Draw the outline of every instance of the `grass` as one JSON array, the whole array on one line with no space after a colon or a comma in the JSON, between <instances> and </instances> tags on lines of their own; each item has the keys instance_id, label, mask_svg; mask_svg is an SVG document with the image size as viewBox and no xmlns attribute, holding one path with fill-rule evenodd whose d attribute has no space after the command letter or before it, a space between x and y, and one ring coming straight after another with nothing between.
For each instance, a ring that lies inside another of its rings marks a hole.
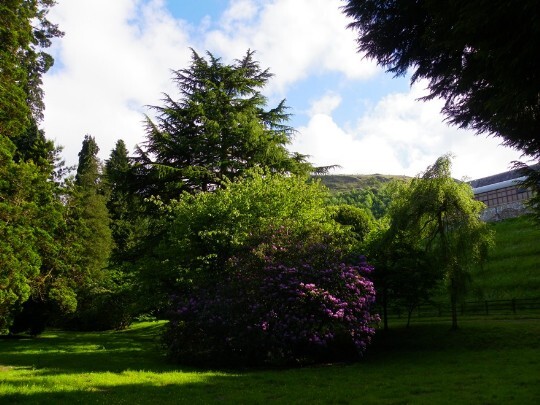
<instances>
[{"instance_id":1,"label":"grass","mask_svg":"<svg viewBox=\"0 0 540 405\"><path fill-rule=\"evenodd\" d=\"M540 242L540 226L532 222L526 215L518 218L510 219L492 224L495 234L495 247L491 252L489 260L482 268L473 273L473 291L477 298L484 299L540 298Z\"/></svg>"},{"instance_id":2,"label":"grass","mask_svg":"<svg viewBox=\"0 0 540 405\"><path fill-rule=\"evenodd\" d=\"M362 362L351 364L337 364L284 370L200 370L180 367L166 362L157 344L157 337L163 323L141 323L124 332L82 333L51 331L36 339L0 339L0 403L13 404L118 404L219 403L379 404L540 404L540 319L461 321L462 329L451 333L447 322L414 324L409 330L397 325L387 334L380 334Z\"/></svg>"}]
</instances>

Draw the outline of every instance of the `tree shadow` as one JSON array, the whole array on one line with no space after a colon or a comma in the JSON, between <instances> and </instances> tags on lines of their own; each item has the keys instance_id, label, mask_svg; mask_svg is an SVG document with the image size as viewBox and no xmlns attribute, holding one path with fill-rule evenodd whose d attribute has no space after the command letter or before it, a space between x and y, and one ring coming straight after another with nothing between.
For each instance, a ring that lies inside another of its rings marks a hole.
<instances>
[{"instance_id":1,"label":"tree shadow","mask_svg":"<svg viewBox=\"0 0 540 405\"><path fill-rule=\"evenodd\" d=\"M0 365L40 370L50 374L96 372L119 372L129 370L167 371L178 370L178 366L167 362L160 345L159 332L162 325L150 325L146 327L133 330L95 333L54 331L50 331L40 337L34 338L21 338L4 340L0 346Z\"/></svg>"},{"instance_id":2,"label":"tree shadow","mask_svg":"<svg viewBox=\"0 0 540 405\"><path fill-rule=\"evenodd\" d=\"M240 395L234 387L233 376L209 376L204 381L198 382L163 384L162 385L147 383L116 385L102 385L96 384L86 389L80 389L71 391L37 392L26 394L19 393L0 396L0 402L8 404L76 404L80 403L87 404L165 404L231 402ZM22 380L16 384L21 386L34 382Z\"/></svg>"}]
</instances>

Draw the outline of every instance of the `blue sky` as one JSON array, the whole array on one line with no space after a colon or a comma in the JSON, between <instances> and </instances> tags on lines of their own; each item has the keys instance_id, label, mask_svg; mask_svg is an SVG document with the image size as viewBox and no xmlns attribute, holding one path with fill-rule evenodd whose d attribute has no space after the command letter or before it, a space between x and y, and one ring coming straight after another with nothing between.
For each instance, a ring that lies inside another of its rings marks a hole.
<instances>
[{"instance_id":1,"label":"blue sky","mask_svg":"<svg viewBox=\"0 0 540 405\"><path fill-rule=\"evenodd\" d=\"M243 56L248 48L256 51L256 58L275 75L265 90L271 107L284 98L293 115L290 124L298 130L289 150L309 154L316 165L337 164L343 166L336 173L365 174L371 173L417 175L444 153L454 153L453 175L458 178L477 178L508 170L512 160L520 159L520 152L500 146L500 138L480 136L446 125L439 112L442 105L440 99L426 103L415 100L425 94L425 82L411 86L407 78L394 78L356 52L355 33L345 27L349 21L340 11L341 0L59 0L48 17L65 31L65 37L55 41L51 50L57 63L44 79L46 111L43 125L48 136L64 147L64 156L68 164L75 164L85 134L94 135L101 149L100 157L106 159L118 139L123 139L130 150L144 139L143 119L148 110L145 106L160 104L161 93L176 94L171 79L171 70L189 67L190 47L203 54L207 49L227 62Z\"/></svg>"}]
</instances>

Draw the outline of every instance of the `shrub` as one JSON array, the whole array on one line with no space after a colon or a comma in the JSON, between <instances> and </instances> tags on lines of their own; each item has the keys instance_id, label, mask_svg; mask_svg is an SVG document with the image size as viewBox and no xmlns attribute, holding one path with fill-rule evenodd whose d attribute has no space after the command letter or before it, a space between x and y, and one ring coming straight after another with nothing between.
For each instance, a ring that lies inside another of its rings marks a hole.
<instances>
[{"instance_id":1,"label":"shrub","mask_svg":"<svg viewBox=\"0 0 540 405\"><path fill-rule=\"evenodd\" d=\"M223 277L216 277L194 287L190 294L174 297L169 326L164 339L171 357L180 362L210 365L302 364L321 361L354 360L362 355L374 332L373 323L379 319L370 312L375 299L373 284L366 276L373 270L363 259L357 259L355 264L347 264L343 261L345 253L338 248L338 239L313 228L308 232L297 233L286 227L270 227L268 232L252 237L243 250L229 260Z\"/></svg>"}]
</instances>

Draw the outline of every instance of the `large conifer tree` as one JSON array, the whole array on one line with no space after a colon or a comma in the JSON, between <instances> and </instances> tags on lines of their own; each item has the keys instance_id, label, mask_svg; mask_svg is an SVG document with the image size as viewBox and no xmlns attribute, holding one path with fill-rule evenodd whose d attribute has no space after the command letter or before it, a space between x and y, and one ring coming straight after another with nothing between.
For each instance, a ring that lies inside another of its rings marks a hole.
<instances>
[{"instance_id":1,"label":"large conifer tree","mask_svg":"<svg viewBox=\"0 0 540 405\"><path fill-rule=\"evenodd\" d=\"M243 58L226 65L209 52L206 59L193 51L190 68L174 71L174 80L180 93L178 101L166 93L162 106L152 106L158 115L156 119L147 118L146 125L147 139L138 150L137 166L144 195L159 195L165 199L177 197L181 191L206 191L219 187L223 179L232 179L242 175L248 167L260 166L279 172L308 172L312 167L305 162L303 156L289 153L286 147L294 131L287 123L289 116L283 100L275 108L267 109L267 99L260 93L272 76L268 70L263 70L255 60L253 51L248 51Z\"/></svg>"}]
</instances>

